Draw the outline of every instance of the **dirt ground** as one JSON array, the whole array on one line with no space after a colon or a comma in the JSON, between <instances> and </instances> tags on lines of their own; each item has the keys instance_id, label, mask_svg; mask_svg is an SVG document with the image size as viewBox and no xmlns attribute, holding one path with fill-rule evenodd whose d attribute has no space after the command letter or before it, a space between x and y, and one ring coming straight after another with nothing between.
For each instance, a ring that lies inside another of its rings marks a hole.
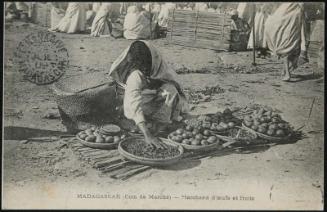
<instances>
[{"instance_id":1,"label":"dirt ground","mask_svg":"<svg viewBox=\"0 0 327 212\"><path fill-rule=\"evenodd\" d=\"M282 117L297 128L307 123L303 130L304 138L295 143L254 149L246 153L234 152L200 160L189 161L170 169L153 169L125 181L116 180L101 176L85 162L81 161L64 145L64 141L22 143L27 137L57 135L64 131L64 127L56 116L52 119L43 118L48 113L58 114L53 92L49 87L35 85L24 80L13 64L13 52L20 41L28 34L36 30L46 30L40 26L15 22L6 25L5 37L4 72L4 106L3 173L3 208L10 208L131 208L196 209L322 209L324 196L324 129L324 82L322 78L311 77L316 68L316 64L310 63L299 68L295 74L299 75L297 82L287 83L280 81L281 62L273 58L265 59L257 59L257 70L252 73L238 73L238 69L250 70L252 56L251 52L216 52L211 50L195 49L167 44L165 39L151 41L160 49L166 59L175 69L210 70L210 73L191 73L178 75L184 88L200 89L209 86L219 85L225 92L216 95L208 102L202 102L192 108L191 114L200 114L221 111L225 108L253 104L267 105L282 111ZM101 38L94 38L87 35L72 35L55 33L65 44L69 52L70 67L66 76L94 72L107 72L115 59L131 41L123 39ZM77 198L77 194L121 194L121 199ZM191 200L182 195L194 195L215 196L223 198L216 200ZM148 199L141 201L135 200L133 195L138 196L143 193ZM315 99L310 120L308 117L313 99ZM149 198L152 194L157 195L159 199ZM170 200L164 199L164 195L172 196Z\"/></svg>"}]
</instances>

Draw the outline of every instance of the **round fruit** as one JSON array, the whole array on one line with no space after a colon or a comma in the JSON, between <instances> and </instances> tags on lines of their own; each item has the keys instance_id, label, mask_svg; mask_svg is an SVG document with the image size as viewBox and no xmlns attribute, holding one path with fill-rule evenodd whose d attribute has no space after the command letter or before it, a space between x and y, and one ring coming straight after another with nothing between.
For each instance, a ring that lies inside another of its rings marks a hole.
<instances>
[{"instance_id":1,"label":"round fruit","mask_svg":"<svg viewBox=\"0 0 327 212\"><path fill-rule=\"evenodd\" d=\"M203 130L203 127L199 126L196 128L198 129L201 134Z\"/></svg>"},{"instance_id":2,"label":"round fruit","mask_svg":"<svg viewBox=\"0 0 327 212\"><path fill-rule=\"evenodd\" d=\"M256 131L258 130L258 125L254 125L250 128Z\"/></svg>"},{"instance_id":3,"label":"round fruit","mask_svg":"<svg viewBox=\"0 0 327 212\"><path fill-rule=\"evenodd\" d=\"M201 134L197 134L195 137L196 140L201 141L203 137Z\"/></svg>"},{"instance_id":4,"label":"round fruit","mask_svg":"<svg viewBox=\"0 0 327 212\"><path fill-rule=\"evenodd\" d=\"M208 116L206 116L204 120L206 122L211 122L211 118Z\"/></svg>"},{"instance_id":5,"label":"round fruit","mask_svg":"<svg viewBox=\"0 0 327 212\"><path fill-rule=\"evenodd\" d=\"M271 115L273 117L280 118L280 115L276 113Z\"/></svg>"},{"instance_id":6,"label":"round fruit","mask_svg":"<svg viewBox=\"0 0 327 212\"><path fill-rule=\"evenodd\" d=\"M90 129L93 131L95 131L97 128L98 127L92 126Z\"/></svg>"},{"instance_id":7,"label":"round fruit","mask_svg":"<svg viewBox=\"0 0 327 212\"><path fill-rule=\"evenodd\" d=\"M278 118L274 117L274 119L273 117L271 121L274 123L278 123L279 122Z\"/></svg>"},{"instance_id":8,"label":"round fruit","mask_svg":"<svg viewBox=\"0 0 327 212\"><path fill-rule=\"evenodd\" d=\"M114 138L112 136L108 136L106 137L105 138L105 143L113 143L114 142Z\"/></svg>"},{"instance_id":9,"label":"round fruit","mask_svg":"<svg viewBox=\"0 0 327 212\"><path fill-rule=\"evenodd\" d=\"M223 127L219 125L220 126L217 126L216 130L219 131L223 131L225 129Z\"/></svg>"},{"instance_id":10,"label":"round fruit","mask_svg":"<svg viewBox=\"0 0 327 212\"><path fill-rule=\"evenodd\" d=\"M178 135L182 135L184 132L184 130L183 129L180 129L176 130L176 132Z\"/></svg>"},{"instance_id":11,"label":"round fruit","mask_svg":"<svg viewBox=\"0 0 327 212\"><path fill-rule=\"evenodd\" d=\"M92 135L88 135L85 139L85 141L90 142L95 142L96 138L96 136Z\"/></svg>"},{"instance_id":12,"label":"round fruit","mask_svg":"<svg viewBox=\"0 0 327 212\"><path fill-rule=\"evenodd\" d=\"M200 130L198 129L194 129L192 133L194 135L196 135L200 133Z\"/></svg>"},{"instance_id":13,"label":"round fruit","mask_svg":"<svg viewBox=\"0 0 327 212\"><path fill-rule=\"evenodd\" d=\"M208 141L206 140L202 140L201 143L201 145L206 146L204 145L209 145Z\"/></svg>"},{"instance_id":14,"label":"round fruit","mask_svg":"<svg viewBox=\"0 0 327 212\"><path fill-rule=\"evenodd\" d=\"M255 126L259 126L260 124L261 123L257 120L254 120L253 125Z\"/></svg>"},{"instance_id":15,"label":"round fruit","mask_svg":"<svg viewBox=\"0 0 327 212\"><path fill-rule=\"evenodd\" d=\"M170 133L171 136L176 136L177 134L175 130L174 132Z\"/></svg>"},{"instance_id":16,"label":"round fruit","mask_svg":"<svg viewBox=\"0 0 327 212\"><path fill-rule=\"evenodd\" d=\"M247 121L245 119L244 124L245 126L250 127L252 126L253 122Z\"/></svg>"},{"instance_id":17,"label":"round fruit","mask_svg":"<svg viewBox=\"0 0 327 212\"><path fill-rule=\"evenodd\" d=\"M246 121L250 121L248 122L252 121L252 120L251 116L248 115L244 117L245 122Z\"/></svg>"},{"instance_id":18,"label":"round fruit","mask_svg":"<svg viewBox=\"0 0 327 212\"><path fill-rule=\"evenodd\" d=\"M185 129L190 132L193 131L193 127L189 125L188 126L187 125Z\"/></svg>"},{"instance_id":19,"label":"round fruit","mask_svg":"<svg viewBox=\"0 0 327 212\"><path fill-rule=\"evenodd\" d=\"M287 124L281 123L279 123L278 125L278 129L279 128L283 129L287 127L285 125Z\"/></svg>"},{"instance_id":20,"label":"round fruit","mask_svg":"<svg viewBox=\"0 0 327 212\"><path fill-rule=\"evenodd\" d=\"M274 129L270 129L267 131L267 135L272 136L274 135L275 131Z\"/></svg>"},{"instance_id":21,"label":"round fruit","mask_svg":"<svg viewBox=\"0 0 327 212\"><path fill-rule=\"evenodd\" d=\"M217 141L217 137L215 136L211 136L207 139L208 143L213 143Z\"/></svg>"},{"instance_id":22,"label":"round fruit","mask_svg":"<svg viewBox=\"0 0 327 212\"><path fill-rule=\"evenodd\" d=\"M188 137L186 133L183 133L182 136L184 139L187 139Z\"/></svg>"},{"instance_id":23,"label":"round fruit","mask_svg":"<svg viewBox=\"0 0 327 212\"><path fill-rule=\"evenodd\" d=\"M91 129L87 129L86 131L85 129L85 133L88 135L93 135L93 131Z\"/></svg>"},{"instance_id":24,"label":"round fruit","mask_svg":"<svg viewBox=\"0 0 327 212\"><path fill-rule=\"evenodd\" d=\"M182 140L182 144L187 144L187 145L191 142L187 139L183 139L185 140Z\"/></svg>"},{"instance_id":25,"label":"round fruit","mask_svg":"<svg viewBox=\"0 0 327 212\"><path fill-rule=\"evenodd\" d=\"M99 134L96 138L95 142L98 143L104 143L104 140L102 136L100 135Z\"/></svg>"},{"instance_id":26,"label":"round fruit","mask_svg":"<svg viewBox=\"0 0 327 212\"><path fill-rule=\"evenodd\" d=\"M208 136L211 134L209 130L204 130L203 135Z\"/></svg>"},{"instance_id":27,"label":"round fruit","mask_svg":"<svg viewBox=\"0 0 327 212\"><path fill-rule=\"evenodd\" d=\"M226 123L222 122L221 121L220 125L223 129L227 129L228 127L228 125Z\"/></svg>"},{"instance_id":28,"label":"round fruit","mask_svg":"<svg viewBox=\"0 0 327 212\"><path fill-rule=\"evenodd\" d=\"M114 143L117 143L121 140L119 136L114 136Z\"/></svg>"},{"instance_id":29,"label":"round fruit","mask_svg":"<svg viewBox=\"0 0 327 212\"><path fill-rule=\"evenodd\" d=\"M276 131L276 135L280 137L284 136L285 134L283 130L280 129Z\"/></svg>"},{"instance_id":30,"label":"round fruit","mask_svg":"<svg viewBox=\"0 0 327 212\"><path fill-rule=\"evenodd\" d=\"M84 133L82 134L80 134L79 137L80 138L84 140L88 135Z\"/></svg>"},{"instance_id":31,"label":"round fruit","mask_svg":"<svg viewBox=\"0 0 327 212\"><path fill-rule=\"evenodd\" d=\"M178 135L175 137L175 141L180 143L183 139L184 138L180 135Z\"/></svg>"},{"instance_id":32,"label":"round fruit","mask_svg":"<svg viewBox=\"0 0 327 212\"><path fill-rule=\"evenodd\" d=\"M223 112L223 114L232 114L232 111L228 108L226 108Z\"/></svg>"},{"instance_id":33,"label":"round fruit","mask_svg":"<svg viewBox=\"0 0 327 212\"><path fill-rule=\"evenodd\" d=\"M266 128L268 127L268 123L263 123L259 126Z\"/></svg>"},{"instance_id":34,"label":"round fruit","mask_svg":"<svg viewBox=\"0 0 327 212\"><path fill-rule=\"evenodd\" d=\"M272 114L272 112L270 111L266 111L268 112L264 113L264 115L269 116L273 115Z\"/></svg>"},{"instance_id":35,"label":"round fruit","mask_svg":"<svg viewBox=\"0 0 327 212\"><path fill-rule=\"evenodd\" d=\"M186 132L187 138L191 138L193 136L192 132Z\"/></svg>"},{"instance_id":36,"label":"round fruit","mask_svg":"<svg viewBox=\"0 0 327 212\"><path fill-rule=\"evenodd\" d=\"M259 133L266 133L267 129L266 131L266 128L262 127L259 127L258 130Z\"/></svg>"},{"instance_id":37,"label":"round fruit","mask_svg":"<svg viewBox=\"0 0 327 212\"><path fill-rule=\"evenodd\" d=\"M194 140L190 143L193 145L200 145L200 140Z\"/></svg>"},{"instance_id":38,"label":"round fruit","mask_svg":"<svg viewBox=\"0 0 327 212\"><path fill-rule=\"evenodd\" d=\"M228 126L231 128L235 127L235 123L234 122L230 122L229 121Z\"/></svg>"},{"instance_id":39,"label":"round fruit","mask_svg":"<svg viewBox=\"0 0 327 212\"><path fill-rule=\"evenodd\" d=\"M270 124L272 125L269 125L269 129L274 130L276 130L278 125L274 124Z\"/></svg>"}]
</instances>

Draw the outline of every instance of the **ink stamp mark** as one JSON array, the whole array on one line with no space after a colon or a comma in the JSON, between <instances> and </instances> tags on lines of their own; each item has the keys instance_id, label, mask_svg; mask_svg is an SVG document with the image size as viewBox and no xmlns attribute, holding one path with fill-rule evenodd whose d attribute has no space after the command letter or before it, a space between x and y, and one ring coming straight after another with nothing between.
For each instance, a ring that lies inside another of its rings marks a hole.
<instances>
[{"instance_id":1,"label":"ink stamp mark","mask_svg":"<svg viewBox=\"0 0 327 212\"><path fill-rule=\"evenodd\" d=\"M38 85L43 85L50 84L56 81L64 75L69 64L69 58L68 51L65 47L64 43L56 37L56 35L50 32L44 31L39 31L30 34L25 37L19 44L15 52L15 60L20 72L24 74L25 79L29 81Z\"/></svg>"}]
</instances>

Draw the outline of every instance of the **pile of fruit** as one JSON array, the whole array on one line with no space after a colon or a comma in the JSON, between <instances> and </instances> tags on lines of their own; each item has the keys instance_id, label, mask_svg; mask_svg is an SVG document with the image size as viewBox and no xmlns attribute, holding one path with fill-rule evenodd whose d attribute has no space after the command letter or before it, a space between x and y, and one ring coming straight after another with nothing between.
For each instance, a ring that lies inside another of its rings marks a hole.
<instances>
[{"instance_id":1,"label":"pile of fruit","mask_svg":"<svg viewBox=\"0 0 327 212\"><path fill-rule=\"evenodd\" d=\"M171 145L167 145L166 148L161 149L153 147L152 145L146 143L142 140L136 140L132 142L122 142L121 144L121 148L122 146L123 150L133 155L140 157L154 159L168 159L180 155L180 151L179 151L178 147L173 146Z\"/></svg>"},{"instance_id":2,"label":"pile of fruit","mask_svg":"<svg viewBox=\"0 0 327 212\"><path fill-rule=\"evenodd\" d=\"M196 127L195 127L188 125L183 129L181 128L169 134L168 138L175 142L187 145L202 146L210 145L215 143L219 144L220 140L208 130L200 126Z\"/></svg>"},{"instance_id":3,"label":"pile of fruit","mask_svg":"<svg viewBox=\"0 0 327 212\"><path fill-rule=\"evenodd\" d=\"M193 120L186 121L186 124L190 125L194 127L201 127L205 129L210 130L214 132L223 132L233 128L237 126L241 125L241 120L238 119L232 115L232 111L228 108L223 111L223 113L219 112L216 113L216 114L200 116L195 121Z\"/></svg>"},{"instance_id":4,"label":"pile of fruit","mask_svg":"<svg viewBox=\"0 0 327 212\"><path fill-rule=\"evenodd\" d=\"M102 143L115 144L120 142L121 140L126 138L126 135L124 134L120 134L112 135L102 134L96 127L92 127L90 128L85 130L78 133L77 136L81 139L87 142L96 143Z\"/></svg>"},{"instance_id":5,"label":"pile of fruit","mask_svg":"<svg viewBox=\"0 0 327 212\"><path fill-rule=\"evenodd\" d=\"M274 137L283 137L287 136L292 132L292 128L289 123L283 120L280 115L269 110L261 108L261 109L255 111L250 115L245 116L244 119L243 124L247 127L252 129L253 130L262 134Z\"/></svg>"}]
</instances>

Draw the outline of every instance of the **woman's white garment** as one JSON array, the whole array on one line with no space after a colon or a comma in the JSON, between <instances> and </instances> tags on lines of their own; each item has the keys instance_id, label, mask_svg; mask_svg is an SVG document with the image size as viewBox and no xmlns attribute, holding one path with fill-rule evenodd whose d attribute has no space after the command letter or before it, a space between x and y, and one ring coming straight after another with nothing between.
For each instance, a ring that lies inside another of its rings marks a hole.
<instances>
[{"instance_id":1,"label":"woman's white garment","mask_svg":"<svg viewBox=\"0 0 327 212\"><path fill-rule=\"evenodd\" d=\"M114 80L125 88L124 105L124 113L127 118L134 120L137 124L146 120L146 117L150 117L155 120L161 122L169 123L173 120L179 120L181 112L187 112L188 108L186 100L181 94L182 91L176 87L178 85L176 72L171 69L163 59L154 46L145 41L135 41L138 42L144 42L150 50L152 59L152 66L149 78L163 81L165 83L157 90L152 90L146 89L147 83L145 76L139 70L135 70L130 74L129 70L127 67L126 58L131 46L130 46L116 59L111 68L109 74Z\"/></svg>"},{"instance_id":2,"label":"woman's white garment","mask_svg":"<svg viewBox=\"0 0 327 212\"><path fill-rule=\"evenodd\" d=\"M195 3L195 9L193 10L198 11L207 11L208 9L208 5L205 3Z\"/></svg>"},{"instance_id":3,"label":"woman's white garment","mask_svg":"<svg viewBox=\"0 0 327 212\"><path fill-rule=\"evenodd\" d=\"M119 16L120 4L118 3L102 3L102 4L97 13L92 23L91 30L91 36L94 36L107 35L111 34L111 28L110 26L111 22L116 20Z\"/></svg>"},{"instance_id":4,"label":"woman's white garment","mask_svg":"<svg viewBox=\"0 0 327 212\"><path fill-rule=\"evenodd\" d=\"M128 12L125 17L124 22L123 28L124 32L124 37L127 39L146 39L150 38L151 34L151 29L154 29L149 25L151 24L150 17L148 17L145 11L141 11L141 12L136 9L131 9L135 7L129 7Z\"/></svg>"},{"instance_id":5,"label":"woman's white garment","mask_svg":"<svg viewBox=\"0 0 327 212\"><path fill-rule=\"evenodd\" d=\"M168 27L169 13L169 11L175 9L176 5L175 4L167 3L165 4L164 4L161 8L160 12L158 16L158 25L162 27Z\"/></svg>"},{"instance_id":6,"label":"woman's white garment","mask_svg":"<svg viewBox=\"0 0 327 212\"><path fill-rule=\"evenodd\" d=\"M64 16L65 14L65 10L61 7L60 3L59 3L55 2L57 3L52 3L51 14L51 28L54 28L60 21Z\"/></svg>"},{"instance_id":7,"label":"woman's white garment","mask_svg":"<svg viewBox=\"0 0 327 212\"><path fill-rule=\"evenodd\" d=\"M295 51L301 48L301 39L303 28L303 22L304 24L303 15L303 10L302 6L298 3L282 3L272 15L268 17L265 26L264 44L271 50L273 54L281 56L291 54Z\"/></svg>"},{"instance_id":8,"label":"woman's white garment","mask_svg":"<svg viewBox=\"0 0 327 212\"><path fill-rule=\"evenodd\" d=\"M96 14L97 13L101 6L101 3L99 2L95 3L93 3L92 6L92 12L93 10Z\"/></svg>"},{"instance_id":9,"label":"woman's white garment","mask_svg":"<svg viewBox=\"0 0 327 212\"><path fill-rule=\"evenodd\" d=\"M237 9L239 19L240 18L244 20L252 27L252 17L255 11L255 3L239 3Z\"/></svg>"},{"instance_id":10,"label":"woman's white garment","mask_svg":"<svg viewBox=\"0 0 327 212\"><path fill-rule=\"evenodd\" d=\"M255 29L255 45L258 49L258 47L263 47L264 38L264 34L265 20L266 22L267 18L269 16L262 12L256 12L255 17L254 23ZM253 49L253 29L251 29L250 37L249 37L247 49Z\"/></svg>"},{"instance_id":11,"label":"woman's white garment","mask_svg":"<svg viewBox=\"0 0 327 212\"><path fill-rule=\"evenodd\" d=\"M86 27L86 9L84 3L69 3L64 17L61 19L57 26L56 25L52 30L60 31L61 32L72 33L85 31Z\"/></svg>"}]
</instances>

